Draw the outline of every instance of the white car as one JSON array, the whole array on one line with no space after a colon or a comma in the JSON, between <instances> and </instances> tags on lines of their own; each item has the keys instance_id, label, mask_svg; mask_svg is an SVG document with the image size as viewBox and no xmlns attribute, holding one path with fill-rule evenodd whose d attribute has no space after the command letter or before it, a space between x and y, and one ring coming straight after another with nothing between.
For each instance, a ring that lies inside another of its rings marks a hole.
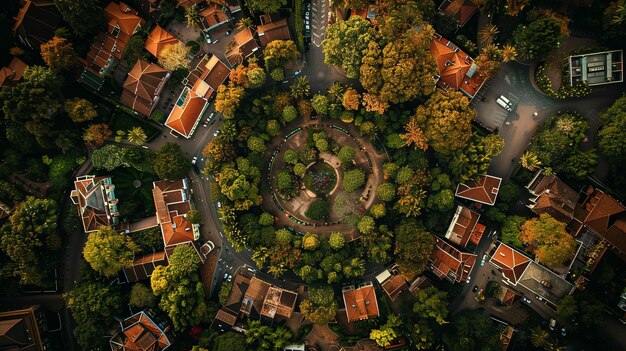
<instances>
[{"instance_id":1,"label":"white car","mask_svg":"<svg viewBox=\"0 0 626 351\"><path fill-rule=\"evenodd\" d=\"M232 275L228 275L227 281L230 282L232 281Z\"/></svg>"},{"instance_id":2,"label":"white car","mask_svg":"<svg viewBox=\"0 0 626 351\"><path fill-rule=\"evenodd\" d=\"M221 130L216 130L213 135L216 136L218 136L221 132Z\"/></svg>"},{"instance_id":3,"label":"white car","mask_svg":"<svg viewBox=\"0 0 626 351\"><path fill-rule=\"evenodd\" d=\"M192 165L196 165L198 159L197 157L193 157L192 162L191 161Z\"/></svg>"}]
</instances>

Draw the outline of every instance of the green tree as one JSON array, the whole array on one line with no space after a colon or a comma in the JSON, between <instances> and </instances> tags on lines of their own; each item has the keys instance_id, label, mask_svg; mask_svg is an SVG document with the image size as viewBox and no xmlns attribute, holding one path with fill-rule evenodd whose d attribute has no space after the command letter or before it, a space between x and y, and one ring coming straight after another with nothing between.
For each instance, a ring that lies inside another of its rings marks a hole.
<instances>
[{"instance_id":1,"label":"green tree","mask_svg":"<svg viewBox=\"0 0 626 351\"><path fill-rule=\"evenodd\" d=\"M395 186L391 183L390 182L387 182L380 184L376 190L376 197L380 200L384 202L388 202L394 199L396 192Z\"/></svg>"},{"instance_id":2,"label":"green tree","mask_svg":"<svg viewBox=\"0 0 626 351\"><path fill-rule=\"evenodd\" d=\"M140 127L133 127L132 129L128 131L127 136L129 142L139 145L145 144L147 140L147 136L144 130Z\"/></svg>"},{"instance_id":3,"label":"green tree","mask_svg":"<svg viewBox=\"0 0 626 351\"><path fill-rule=\"evenodd\" d=\"M269 71L270 73L270 77L276 81L281 81L285 78L284 75L284 71L282 67L275 67Z\"/></svg>"},{"instance_id":4,"label":"green tree","mask_svg":"<svg viewBox=\"0 0 626 351\"><path fill-rule=\"evenodd\" d=\"M435 287L430 287L425 289L420 290L416 296L417 300L413 306L413 312L422 318L433 319L437 324L442 325L448 323L446 320L448 313L447 291L440 291Z\"/></svg>"},{"instance_id":5,"label":"green tree","mask_svg":"<svg viewBox=\"0 0 626 351\"><path fill-rule=\"evenodd\" d=\"M307 232L302 238L302 245L303 249L308 250L314 250L318 248L320 243L318 235L313 233Z\"/></svg>"},{"instance_id":6,"label":"green tree","mask_svg":"<svg viewBox=\"0 0 626 351\"><path fill-rule=\"evenodd\" d=\"M527 26L521 26L516 29L513 35L513 40L517 51L522 58L527 59L537 59L546 58L549 53L554 49L559 47L562 40L560 25L557 20L549 16L541 16Z\"/></svg>"},{"instance_id":7,"label":"green tree","mask_svg":"<svg viewBox=\"0 0 626 351\"><path fill-rule=\"evenodd\" d=\"M246 338L240 334L236 332L229 331L229 332L219 335L215 340L214 351L236 351L245 350L247 347Z\"/></svg>"},{"instance_id":8,"label":"green tree","mask_svg":"<svg viewBox=\"0 0 626 351\"><path fill-rule=\"evenodd\" d=\"M267 121L266 126L266 132L272 136L276 136L280 134L281 128L280 124L277 119L272 119Z\"/></svg>"},{"instance_id":9,"label":"green tree","mask_svg":"<svg viewBox=\"0 0 626 351\"><path fill-rule=\"evenodd\" d=\"M252 151L258 153L263 154L266 150L266 148L265 141L262 139L253 135L248 138L247 143L248 148Z\"/></svg>"},{"instance_id":10,"label":"green tree","mask_svg":"<svg viewBox=\"0 0 626 351\"><path fill-rule=\"evenodd\" d=\"M343 183L344 189L348 192L353 192L362 187L365 183L366 178L364 172L359 169L354 169L344 173Z\"/></svg>"},{"instance_id":11,"label":"green tree","mask_svg":"<svg viewBox=\"0 0 626 351\"><path fill-rule=\"evenodd\" d=\"M526 219L520 216L507 216L504 220L501 230L502 234L502 240L505 244L519 248L523 250L524 247L520 238L520 230Z\"/></svg>"},{"instance_id":12,"label":"green tree","mask_svg":"<svg viewBox=\"0 0 626 351\"><path fill-rule=\"evenodd\" d=\"M56 6L64 19L78 36L82 38L86 38L90 35L94 35L102 28L104 21L103 9L99 1L95 0L76 1L74 0L53 0Z\"/></svg>"},{"instance_id":13,"label":"green tree","mask_svg":"<svg viewBox=\"0 0 626 351\"><path fill-rule=\"evenodd\" d=\"M290 87L290 96L297 100L304 99L310 95L310 84L307 76L299 76L296 80Z\"/></svg>"},{"instance_id":14,"label":"green tree","mask_svg":"<svg viewBox=\"0 0 626 351\"><path fill-rule=\"evenodd\" d=\"M293 171L295 175L300 177L303 178L306 172L306 167L305 165L301 163L294 164Z\"/></svg>"},{"instance_id":15,"label":"green tree","mask_svg":"<svg viewBox=\"0 0 626 351\"><path fill-rule=\"evenodd\" d=\"M251 0L246 3L253 11L264 13L272 14L278 12L279 9L283 7L287 4L287 0Z\"/></svg>"},{"instance_id":16,"label":"green tree","mask_svg":"<svg viewBox=\"0 0 626 351\"><path fill-rule=\"evenodd\" d=\"M184 178L191 169L191 163L187 160L184 152L178 144L167 142L157 151L154 163L154 170L160 179L175 179Z\"/></svg>"},{"instance_id":17,"label":"green tree","mask_svg":"<svg viewBox=\"0 0 626 351\"><path fill-rule=\"evenodd\" d=\"M223 306L226 305L227 300L229 296L233 286L233 282L224 281L221 286L218 295L218 299L219 303Z\"/></svg>"},{"instance_id":18,"label":"green tree","mask_svg":"<svg viewBox=\"0 0 626 351\"><path fill-rule=\"evenodd\" d=\"M83 254L87 263L96 271L109 278L115 276L120 270L132 266L135 254L139 249L132 239L123 233L120 233L110 227L100 227L96 232L90 233L83 250Z\"/></svg>"},{"instance_id":19,"label":"green tree","mask_svg":"<svg viewBox=\"0 0 626 351\"><path fill-rule=\"evenodd\" d=\"M222 113L225 119L234 119L236 111L239 107L241 100L244 95L244 88L240 86L237 86L229 82L228 86L224 85L220 85L218 88L216 97L215 102L215 110Z\"/></svg>"},{"instance_id":20,"label":"green tree","mask_svg":"<svg viewBox=\"0 0 626 351\"><path fill-rule=\"evenodd\" d=\"M318 198L310 204L305 212L305 216L314 220L324 220L328 218L329 212L329 203L325 200L321 198Z\"/></svg>"},{"instance_id":21,"label":"green tree","mask_svg":"<svg viewBox=\"0 0 626 351\"><path fill-rule=\"evenodd\" d=\"M94 105L86 99L78 98L73 98L65 101L65 110L72 121L79 123L89 121L97 117L98 115Z\"/></svg>"},{"instance_id":22,"label":"green tree","mask_svg":"<svg viewBox=\"0 0 626 351\"><path fill-rule=\"evenodd\" d=\"M454 207L454 192L450 189L444 189L440 191L432 194L428 196L427 203L427 207L436 211L441 212L446 212L452 210Z\"/></svg>"},{"instance_id":23,"label":"green tree","mask_svg":"<svg viewBox=\"0 0 626 351\"><path fill-rule=\"evenodd\" d=\"M500 136L493 134L488 135L484 137L480 136L476 133L473 133L466 147L455 151L452 155L440 157L448 166L450 172L454 179L463 182L477 178L481 175L486 174L493 158L499 154L504 146L504 141Z\"/></svg>"},{"instance_id":24,"label":"green tree","mask_svg":"<svg viewBox=\"0 0 626 351\"><path fill-rule=\"evenodd\" d=\"M158 266L151 276L151 283L152 289L155 295L160 297L159 307L168 314L176 330L184 330L201 322L206 320L207 316L207 306L205 302L205 294L203 284L199 278L198 271L200 264L196 251L190 245L178 245L170 256L168 266Z\"/></svg>"},{"instance_id":25,"label":"green tree","mask_svg":"<svg viewBox=\"0 0 626 351\"><path fill-rule=\"evenodd\" d=\"M375 226L375 222L373 218L369 216L363 216L359 221L357 227L360 233L364 234L368 234L370 233L374 230Z\"/></svg>"},{"instance_id":26,"label":"green tree","mask_svg":"<svg viewBox=\"0 0 626 351\"><path fill-rule=\"evenodd\" d=\"M280 243L287 243L291 242L292 236L291 232L285 229L280 229L275 232L276 241Z\"/></svg>"},{"instance_id":27,"label":"green tree","mask_svg":"<svg viewBox=\"0 0 626 351\"><path fill-rule=\"evenodd\" d=\"M324 54L324 61L326 64L339 66L345 70L347 78L358 78L364 51L367 47L369 43L375 40L375 33L371 22L358 16L354 16L345 21L338 21L327 27L325 39L322 42L322 47Z\"/></svg>"},{"instance_id":28,"label":"green tree","mask_svg":"<svg viewBox=\"0 0 626 351\"><path fill-rule=\"evenodd\" d=\"M384 203L380 203L373 205L370 209L370 213L373 218L378 219L383 217L387 214L386 208Z\"/></svg>"},{"instance_id":29,"label":"green tree","mask_svg":"<svg viewBox=\"0 0 626 351\"><path fill-rule=\"evenodd\" d=\"M280 67L287 62L297 59L299 57L299 53L297 48L295 44L292 40L274 40L269 43L266 47L263 52L264 53L265 67L270 71L275 68L279 68Z\"/></svg>"},{"instance_id":30,"label":"green tree","mask_svg":"<svg viewBox=\"0 0 626 351\"><path fill-rule=\"evenodd\" d=\"M446 330L442 338L444 343L450 350L485 351L497 351L502 350L502 344L499 337L500 333L497 332L491 320L478 310L464 310L455 315L450 325Z\"/></svg>"},{"instance_id":31,"label":"green tree","mask_svg":"<svg viewBox=\"0 0 626 351\"><path fill-rule=\"evenodd\" d=\"M325 139L318 139L315 143L316 148L321 152L323 152L328 151L329 146L329 142Z\"/></svg>"},{"instance_id":32,"label":"green tree","mask_svg":"<svg viewBox=\"0 0 626 351\"><path fill-rule=\"evenodd\" d=\"M428 95L434 91L435 85L432 77L436 75L436 64L429 50L432 36L434 32L430 25L424 24L419 31L412 28L385 45L380 45L374 41L370 41L363 57L360 69L360 81L362 85L369 93L377 96L380 102L397 104L423 96Z\"/></svg>"},{"instance_id":33,"label":"green tree","mask_svg":"<svg viewBox=\"0 0 626 351\"><path fill-rule=\"evenodd\" d=\"M129 65L131 67L136 64L137 61L141 59L146 60L149 56L149 54L145 48L145 44L146 38L140 33L136 33L129 39L124 49L123 58Z\"/></svg>"},{"instance_id":34,"label":"green tree","mask_svg":"<svg viewBox=\"0 0 626 351\"><path fill-rule=\"evenodd\" d=\"M71 312L74 319L78 325L73 329L73 333L77 340L79 345L84 349L90 349L96 345L100 345L105 334L105 329L101 327L104 325L113 325L115 316L121 313L122 302L119 291L115 287L100 281L83 279L73 289L64 295L66 306Z\"/></svg>"},{"instance_id":35,"label":"green tree","mask_svg":"<svg viewBox=\"0 0 626 351\"><path fill-rule=\"evenodd\" d=\"M200 224L202 221L202 217L200 211L199 211L196 209L191 209L185 214L185 218L192 224Z\"/></svg>"},{"instance_id":36,"label":"green tree","mask_svg":"<svg viewBox=\"0 0 626 351\"><path fill-rule=\"evenodd\" d=\"M289 123L297 118L297 111L295 107L291 105L287 105L283 110L282 113L282 119L285 123Z\"/></svg>"},{"instance_id":37,"label":"green tree","mask_svg":"<svg viewBox=\"0 0 626 351\"><path fill-rule=\"evenodd\" d=\"M155 152L151 150L137 147L122 146L113 144L109 144L93 151L92 162L96 169L103 169L110 171L119 167L131 167L143 172L154 173L153 165L155 157Z\"/></svg>"},{"instance_id":38,"label":"green tree","mask_svg":"<svg viewBox=\"0 0 626 351\"><path fill-rule=\"evenodd\" d=\"M543 329L538 325L532 328L531 329L531 335L530 339L533 346L540 348L543 348L548 344L550 335L548 331L544 329Z\"/></svg>"},{"instance_id":39,"label":"green tree","mask_svg":"<svg viewBox=\"0 0 626 351\"><path fill-rule=\"evenodd\" d=\"M566 224L555 219L545 212L538 217L526 221L522 226L520 239L525 243L530 244L534 248L537 259L546 266L552 268L558 268L569 262L574 257L576 248L576 242L571 235L568 234L565 229Z\"/></svg>"},{"instance_id":40,"label":"green tree","mask_svg":"<svg viewBox=\"0 0 626 351\"><path fill-rule=\"evenodd\" d=\"M299 162L299 157L297 152L291 149L287 149L289 150L286 150L283 156L283 161L284 159L285 163L294 165Z\"/></svg>"},{"instance_id":41,"label":"green tree","mask_svg":"<svg viewBox=\"0 0 626 351\"><path fill-rule=\"evenodd\" d=\"M329 287L323 288L311 288L309 291L308 297L300 303L300 309L305 318L316 324L324 325L333 320L337 312L338 306L334 296L333 290Z\"/></svg>"},{"instance_id":42,"label":"green tree","mask_svg":"<svg viewBox=\"0 0 626 351\"><path fill-rule=\"evenodd\" d=\"M329 244L332 249L337 250L338 250L344 247L345 243L345 238L342 232L332 232L330 235L329 240Z\"/></svg>"},{"instance_id":43,"label":"green tree","mask_svg":"<svg viewBox=\"0 0 626 351\"><path fill-rule=\"evenodd\" d=\"M324 116L327 114L328 110L328 98L324 95L319 94L315 94L312 99L311 102L313 108L318 115Z\"/></svg>"},{"instance_id":44,"label":"green tree","mask_svg":"<svg viewBox=\"0 0 626 351\"><path fill-rule=\"evenodd\" d=\"M247 75L249 82L251 88L258 88L264 85L266 81L267 76L265 72L262 68L258 66L248 70Z\"/></svg>"},{"instance_id":45,"label":"green tree","mask_svg":"<svg viewBox=\"0 0 626 351\"><path fill-rule=\"evenodd\" d=\"M621 97L613 103L613 104L601 117L603 122L605 123L598 133L599 139L599 147L603 154L610 158L614 162L623 162L626 158L626 97Z\"/></svg>"},{"instance_id":46,"label":"green tree","mask_svg":"<svg viewBox=\"0 0 626 351\"><path fill-rule=\"evenodd\" d=\"M69 69L74 65L75 55L72 43L66 39L55 36L44 44L41 44L40 49L43 60L50 67L60 71Z\"/></svg>"},{"instance_id":47,"label":"green tree","mask_svg":"<svg viewBox=\"0 0 626 351\"><path fill-rule=\"evenodd\" d=\"M337 155L339 159L343 164L347 164L352 163L355 157L355 149L349 146L343 146L339 151Z\"/></svg>"},{"instance_id":48,"label":"green tree","mask_svg":"<svg viewBox=\"0 0 626 351\"><path fill-rule=\"evenodd\" d=\"M50 251L57 251L61 245L61 240L57 233L57 205L55 201L50 199L38 199L31 196L15 206L7 222L0 229L0 246L5 255L9 258L11 262L3 262L3 270L11 275L19 278L21 284L32 284L42 286L45 282L46 276L50 271L50 266L46 264L46 257L50 255Z\"/></svg>"},{"instance_id":49,"label":"green tree","mask_svg":"<svg viewBox=\"0 0 626 351\"><path fill-rule=\"evenodd\" d=\"M187 46L181 42L177 42L177 43L165 45L159 54L158 58L158 62L160 66L167 70L172 71L179 69L187 69L191 61L189 57L191 47Z\"/></svg>"},{"instance_id":50,"label":"green tree","mask_svg":"<svg viewBox=\"0 0 626 351\"><path fill-rule=\"evenodd\" d=\"M132 286L129 298L129 303L134 306L140 308L146 307L150 307L154 305L156 298L150 289L144 285L140 283L136 283Z\"/></svg>"},{"instance_id":51,"label":"green tree","mask_svg":"<svg viewBox=\"0 0 626 351\"><path fill-rule=\"evenodd\" d=\"M246 332L246 342L252 349L262 351L281 350L288 345L293 335L284 327L280 326L273 330L269 326L261 324L259 320L255 320L250 322L248 330Z\"/></svg>"},{"instance_id":52,"label":"green tree","mask_svg":"<svg viewBox=\"0 0 626 351\"><path fill-rule=\"evenodd\" d=\"M526 151L520 158L520 163L522 167L532 172L537 170L541 165L541 161L540 161L535 153L531 151Z\"/></svg>"},{"instance_id":53,"label":"green tree","mask_svg":"<svg viewBox=\"0 0 626 351\"><path fill-rule=\"evenodd\" d=\"M401 273L405 280L410 281L419 274L424 271L435 243L432 235L424 229L421 225L414 221L407 221L395 228L396 240L395 248L396 262L398 265Z\"/></svg>"},{"instance_id":54,"label":"green tree","mask_svg":"<svg viewBox=\"0 0 626 351\"><path fill-rule=\"evenodd\" d=\"M375 341L377 345L381 347L385 347L391 345L391 341L398 336L396 332L391 328L385 328L383 329L372 329L369 338L374 341Z\"/></svg>"},{"instance_id":55,"label":"green tree","mask_svg":"<svg viewBox=\"0 0 626 351\"><path fill-rule=\"evenodd\" d=\"M187 27L190 28L198 30L202 25L202 17L199 13L197 6L193 5L194 6L190 6L185 9L185 19L187 23Z\"/></svg>"}]
</instances>

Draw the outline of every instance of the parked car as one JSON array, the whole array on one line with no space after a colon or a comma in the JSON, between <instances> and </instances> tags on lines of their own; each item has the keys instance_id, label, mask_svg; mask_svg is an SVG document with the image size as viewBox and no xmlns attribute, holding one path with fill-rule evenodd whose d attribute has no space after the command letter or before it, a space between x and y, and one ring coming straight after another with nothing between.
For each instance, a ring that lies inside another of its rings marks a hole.
<instances>
[{"instance_id":1,"label":"parked car","mask_svg":"<svg viewBox=\"0 0 626 351\"><path fill-rule=\"evenodd\" d=\"M227 31L226 29L225 35L228 36L233 32L231 31L233 30L229 29Z\"/></svg>"},{"instance_id":2,"label":"parked car","mask_svg":"<svg viewBox=\"0 0 626 351\"><path fill-rule=\"evenodd\" d=\"M554 331L556 327L556 320L553 318L552 318L549 323L549 326L550 330Z\"/></svg>"},{"instance_id":3,"label":"parked car","mask_svg":"<svg viewBox=\"0 0 626 351\"><path fill-rule=\"evenodd\" d=\"M191 161L192 165L196 165L198 158L199 157L193 157L192 162Z\"/></svg>"},{"instance_id":4,"label":"parked car","mask_svg":"<svg viewBox=\"0 0 626 351\"><path fill-rule=\"evenodd\" d=\"M478 291L478 287L479 286L475 285L472 290L473 293L474 291L474 293Z\"/></svg>"},{"instance_id":5,"label":"parked car","mask_svg":"<svg viewBox=\"0 0 626 351\"><path fill-rule=\"evenodd\" d=\"M232 275L228 275L227 281L230 282L232 281Z\"/></svg>"},{"instance_id":6,"label":"parked car","mask_svg":"<svg viewBox=\"0 0 626 351\"><path fill-rule=\"evenodd\" d=\"M522 297L522 301L528 304L531 304L531 300L525 297Z\"/></svg>"},{"instance_id":7,"label":"parked car","mask_svg":"<svg viewBox=\"0 0 626 351\"><path fill-rule=\"evenodd\" d=\"M540 301L543 301L543 298L541 296L537 295L536 294L535 298Z\"/></svg>"},{"instance_id":8,"label":"parked car","mask_svg":"<svg viewBox=\"0 0 626 351\"><path fill-rule=\"evenodd\" d=\"M565 328L561 328L561 334L564 338L567 334L566 330Z\"/></svg>"},{"instance_id":9,"label":"parked car","mask_svg":"<svg viewBox=\"0 0 626 351\"><path fill-rule=\"evenodd\" d=\"M228 279L228 273L225 273L223 277L224 280Z\"/></svg>"},{"instance_id":10,"label":"parked car","mask_svg":"<svg viewBox=\"0 0 626 351\"><path fill-rule=\"evenodd\" d=\"M221 133L221 130L216 130L213 135L216 137L217 136Z\"/></svg>"},{"instance_id":11,"label":"parked car","mask_svg":"<svg viewBox=\"0 0 626 351\"><path fill-rule=\"evenodd\" d=\"M543 286L548 289L551 289L552 288L552 284L549 282L545 280L541 280L540 283Z\"/></svg>"}]
</instances>

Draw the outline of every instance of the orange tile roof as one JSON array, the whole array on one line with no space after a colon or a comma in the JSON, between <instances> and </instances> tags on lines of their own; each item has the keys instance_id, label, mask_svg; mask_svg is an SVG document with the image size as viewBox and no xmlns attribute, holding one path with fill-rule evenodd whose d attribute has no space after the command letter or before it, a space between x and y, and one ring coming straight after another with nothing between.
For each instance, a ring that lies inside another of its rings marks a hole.
<instances>
[{"instance_id":1,"label":"orange tile roof","mask_svg":"<svg viewBox=\"0 0 626 351\"><path fill-rule=\"evenodd\" d=\"M364 285L357 288L345 289L342 291L348 322L352 322L372 318L379 317L379 310L374 286L370 282L369 285Z\"/></svg>"},{"instance_id":2,"label":"orange tile roof","mask_svg":"<svg viewBox=\"0 0 626 351\"><path fill-rule=\"evenodd\" d=\"M283 19L265 24L257 26L257 33L262 47L264 48L271 42L275 40L290 40L291 38L288 25L287 20L283 18Z\"/></svg>"},{"instance_id":3,"label":"orange tile roof","mask_svg":"<svg viewBox=\"0 0 626 351\"><path fill-rule=\"evenodd\" d=\"M154 322L146 312L142 311L128 318L121 322L122 330L113 336L110 340L110 346L113 351L159 351L167 349L172 345L167 335L170 327L166 327L165 330L161 329L158 324Z\"/></svg>"},{"instance_id":4,"label":"orange tile roof","mask_svg":"<svg viewBox=\"0 0 626 351\"><path fill-rule=\"evenodd\" d=\"M205 0L178 0L177 5L186 9L187 8L198 4L207 1Z\"/></svg>"},{"instance_id":5,"label":"orange tile roof","mask_svg":"<svg viewBox=\"0 0 626 351\"><path fill-rule=\"evenodd\" d=\"M531 200L532 204L528 206L537 214L547 213L556 219L563 222L568 222L572 217L579 198L579 194L556 176L552 175L545 175L542 171L538 171L536 175L528 186L529 191L537 197Z\"/></svg>"},{"instance_id":6,"label":"orange tile roof","mask_svg":"<svg viewBox=\"0 0 626 351\"><path fill-rule=\"evenodd\" d=\"M258 43L255 40L253 31L249 28L246 28L236 34L230 44L231 45L231 49L225 53L227 59L231 66L234 66L242 63L244 59L250 56L259 49Z\"/></svg>"},{"instance_id":7,"label":"orange tile roof","mask_svg":"<svg viewBox=\"0 0 626 351\"><path fill-rule=\"evenodd\" d=\"M523 273L532 261L529 258L518 251L503 243L501 243L489 261L502 270L502 273L511 284L516 285Z\"/></svg>"},{"instance_id":8,"label":"orange tile roof","mask_svg":"<svg viewBox=\"0 0 626 351\"><path fill-rule=\"evenodd\" d=\"M256 277L253 277L251 280L243 299L241 309L242 313L251 314L252 312L261 313L266 294L272 285Z\"/></svg>"},{"instance_id":9,"label":"orange tile roof","mask_svg":"<svg viewBox=\"0 0 626 351\"><path fill-rule=\"evenodd\" d=\"M431 270L441 279L447 278L453 282L466 283L468 277L476 261L476 255L470 253L462 252L449 244L443 239L433 235L435 239L435 247L429 259Z\"/></svg>"},{"instance_id":10,"label":"orange tile roof","mask_svg":"<svg viewBox=\"0 0 626 351\"><path fill-rule=\"evenodd\" d=\"M445 90L450 88L456 90L460 90L471 98L475 95L485 81L485 77L477 72L478 68L473 59L450 41L444 38L439 35L435 35L431 42L430 51L438 65L439 78L436 85Z\"/></svg>"},{"instance_id":11,"label":"orange tile roof","mask_svg":"<svg viewBox=\"0 0 626 351\"><path fill-rule=\"evenodd\" d=\"M464 26L467 22L478 9L470 0L452 0L451 2L447 1L442 4L442 6L446 3L450 4L442 11L446 14L455 18L459 22L459 26Z\"/></svg>"},{"instance_id":12,"label":"orange tile roof","mask_svg":"<svg viewBox=\"0 0 626 351\"><path fill-rule=\"evenodd\" d=\"M497 197L502 179L500 178L488 175L482 175L479 179L465 183L460 183L457 187L455 196L466 199L489 205L494 205Z\"/></svg>"},{"instance_id":13,"label":"orange tile roof","mask_svg":"<svg viewBox=\"0 0 626 351\"><path fill-rule=\"evenodd\" d=\"M171 34L161 27L158 24L151 32L147 39L145 43L145 49L149 52L154 56L158 58L160 53L165 46L175 44L179 42L179 40Z\"/></svg>"},{"instance_id":14,"label":"orange tile roof","mask_svg":"<svg viewBox=\"0 0 626 351\"><path fill-rule=\"evenodd\" d=\"M190 137L202 114L208 106L208 101L191 90L186 86L181 93L181 96L186 93L182 105L175 104L165 123L166 126L175 131L186 138Z\"/></svg>"},{"instance_id":15,"label":"orange tile roof","mask_svg":"<svg viewBox=\"0 0 626 351\"><path fill-rule=\"evenodd\" d=\"M119 28L120 33L118 37L125 38L125 42L137 31L139 27L145 24L145 21L137 15L139 13L123 2L117 3L111 1L104 9L104 13L107 23L108 32L113 33L114 28Z\"/></svg>"},{"instance_id":16,"label":"orange tile roof","mask_svg":"<svg viewBox=\"0 0 626 351\"><path fill-rule=\"evenodd\" d=\"M446 239L455 244L464 247L466 247L472 235L480 217L480 215L466 207L459 205L445 235Z\"/></svg>"},{"instance_id":17,"label":"orange tile roof","mask_svg":"<svg viewBox=\"0 0 626 351\"><path fill-rule=\"evenodd\" d=\"M382 283L381 285L383 289L387 294L392 301L397 297L400 293L408 288L406 282L402 276L398 274L394 274Z\"/></svg>"},{"instance_id":18,"label":"orange tile roof","mask_svg":"<svg viewBox=\"0 0 626 351\"><path fill-rule=\"evenodd\" d=\"M102 226L111 226L117 224L117 213L112 213L108 203L106 189L102 189L104 185L102 181L110 177L80 176L74 182L74 188L70 196L73 202L77 207L78 213L81 219L85 233L97 231ZM116 203L117 198L110 201Z\"/></svg>"},{"instance_id":19,"label":"orange tile roof","mask_svg":"<svg viewBox=\"0 0 626 351\"><path fill-rule=\"evenodd\" d=\"M0 69L0 88L6 83L13 82L17 82L21 80L24 72L28 65L18 58L14 56L9 64L9 65Z\"/></svg>"},{"instance_id":20,"label":"orange tile roof","mask_svg":"<svg viewBox=\"0 0 626 351\"><path fill-rule=\"evenodd\" d=\"M156 64L152 64L143 60L138 60L135 65L129 73L123 87L123 91L120 99L123 104L136 111L143 116L150 116L155 105L169 75L168 71L162 68Z\"/></svg>"},{"instance_id":21,"label":"orange tile roof","mask_svg":"<svg viewBox=\"0 0 626 351\"><path fill-rule=\"evenodd\" d=\"M161 229L165 248L185 243L195 241L193 226L185 217L190 208L188 193L184 186L183 180L178 180L172 181L166 180L154 181L152 191L157 215L157 219Z\"/></svg>"},{"instance_id":22,"label":"orange tile roof","mask_svg":"<svg viewBox=\"0 0 626 351\"><path fill-rule=\"evenodd\" d=\"M199 14L203 19L207 28L212 28L216 26L224 23L230 20L227 14L222 11L222 6L218 6L214 4L202 10Z\"/></svg>"}]
</instances>

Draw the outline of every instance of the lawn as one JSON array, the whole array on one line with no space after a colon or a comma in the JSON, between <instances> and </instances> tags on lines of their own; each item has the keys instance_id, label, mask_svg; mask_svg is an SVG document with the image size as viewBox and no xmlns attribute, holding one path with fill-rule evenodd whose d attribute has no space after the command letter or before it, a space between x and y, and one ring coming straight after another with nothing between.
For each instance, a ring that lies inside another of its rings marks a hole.
<instances>
[{"instance_id":1,"label":"lawn","mask_svg":"<svg viewBox=\"0 0 626 351\"><path fill-rule=\"evenodd\" d=\"M108 175L112 176L112 180L115 187L115 194L119 201L118 206L122 219L131 221L140 219L154 215L155 211L154 203L152 194L153 182L158 179L156 175L142 172L131 168L120 167L110 172L103 171Z\"/></svg>"},{"instance_id":2,"label":"lawn","mask_svg":"<svg viewBox=\"0 0 626 351\"><path fill-rule=\"evenodd\" d=\"M156 128L152 126L149 122L138 117L133 116L123 112L119 110L114 110L108 121L110 128L114 135L119 130L126 132L130 130L135 127L141 127L147 135L149 141L153 139L159 135L160 131Z\"/></svg>"}]
</instances>

